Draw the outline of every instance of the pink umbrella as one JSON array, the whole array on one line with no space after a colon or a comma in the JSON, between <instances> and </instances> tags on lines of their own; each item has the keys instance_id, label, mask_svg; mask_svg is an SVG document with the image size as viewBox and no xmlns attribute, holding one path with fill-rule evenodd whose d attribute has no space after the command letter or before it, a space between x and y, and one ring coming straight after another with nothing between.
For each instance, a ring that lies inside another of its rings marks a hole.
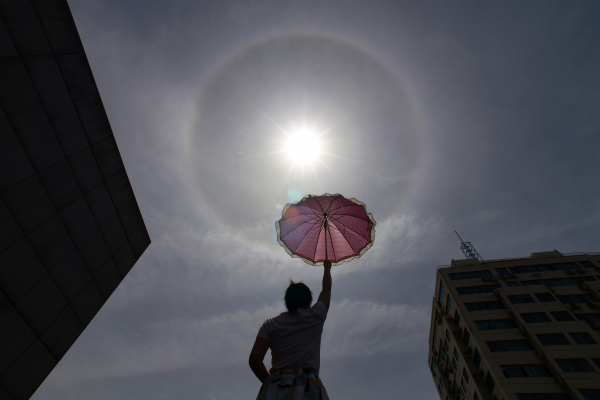
<instances>
[{"instance_id":1,"label":"pink umbrella","mask_svg":"<svg viewBox=\"0 0 600 400\"><path fill-rule=\"evenodd\" d=\"M326 193L320 196L308 195L298 202L286 205L282 212L282 217L276 224L278 242L293 257L297 257L312 265L321 265L326 260L330 260L334 266L361 256L373 245L375 234L375 228L376 223L371 213L367 213L365 204L353 198L347 199L338 193L333 195Z\"/></svg>"}]
</instances>

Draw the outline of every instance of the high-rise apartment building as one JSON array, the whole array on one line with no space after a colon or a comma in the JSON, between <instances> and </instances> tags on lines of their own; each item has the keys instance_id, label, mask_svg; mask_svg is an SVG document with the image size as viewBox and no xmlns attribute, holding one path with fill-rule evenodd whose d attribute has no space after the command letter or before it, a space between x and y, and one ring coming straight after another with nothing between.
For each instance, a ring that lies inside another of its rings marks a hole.
<instances>
[{"instance_id":1,"label":"high-rise apartment building","mask_svg":"<svg viewBox=\"0 0 600 400\"><path fill-rule=\"evenodd\" d=\"M441 400L483 400L487 399L508 400L600 400L600 253L561 254L557 251L530 254L527 258L482 261L478 259L453 260L451 265L438 268L432 310L428 361Z\"/></svg>"}]
</instances>

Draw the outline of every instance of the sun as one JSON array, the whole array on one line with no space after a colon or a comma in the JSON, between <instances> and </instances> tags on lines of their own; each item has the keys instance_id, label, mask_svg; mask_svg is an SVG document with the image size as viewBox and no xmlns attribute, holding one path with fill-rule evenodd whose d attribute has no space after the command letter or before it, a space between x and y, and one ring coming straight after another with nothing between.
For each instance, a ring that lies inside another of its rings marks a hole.
<instances>
[{"instance_id":1,"label":"sun","mask_svg":"<svg viewBox=\"0 0 600 400\"><path fill-rule=\"evenodd\" d=\"M311 132L301 130L289 135L286 145L285 150L288 156L294 163L303 164L312 163L321 152L322 148L322 144L318 136Z\"/></svg>"}]
</instances>

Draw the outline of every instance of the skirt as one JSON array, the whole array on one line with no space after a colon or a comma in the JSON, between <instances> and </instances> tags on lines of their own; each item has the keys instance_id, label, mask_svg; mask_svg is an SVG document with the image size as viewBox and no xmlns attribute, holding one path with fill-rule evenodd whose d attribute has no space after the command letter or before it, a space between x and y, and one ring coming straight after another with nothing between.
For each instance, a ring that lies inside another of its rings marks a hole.
<instances>
[{"instance_id":1,"label":"skirt","mask_svg":"<svg viewBox=\"0 0 600 400\"><path fill-rule=\"evenodd\" d=\"M283 368L273 372L262 385L256 400L329 400L327 393L320 379L314 370L299 368Z\"/></svg>"}]
</instances>

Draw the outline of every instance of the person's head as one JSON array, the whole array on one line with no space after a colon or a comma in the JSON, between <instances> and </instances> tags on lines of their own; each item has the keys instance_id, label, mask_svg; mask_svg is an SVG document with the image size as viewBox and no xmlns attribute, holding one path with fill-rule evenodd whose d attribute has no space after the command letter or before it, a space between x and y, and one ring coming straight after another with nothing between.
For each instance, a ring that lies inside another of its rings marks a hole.
<instances>
[{"instance_id":1,"label":"person's head","mask_svg":"<svg viewBox=\"0 0 600 400\"><path fill-rule=\"evenodd\" d=\"M290 283L285 293L285 301L288 311L293 312L297 311L299 307L300 308L307 308L311 306L312 300L312 294L309 288L305 284L301 282L295 283L291 280Z\"/></svg>"}]
</instances>

